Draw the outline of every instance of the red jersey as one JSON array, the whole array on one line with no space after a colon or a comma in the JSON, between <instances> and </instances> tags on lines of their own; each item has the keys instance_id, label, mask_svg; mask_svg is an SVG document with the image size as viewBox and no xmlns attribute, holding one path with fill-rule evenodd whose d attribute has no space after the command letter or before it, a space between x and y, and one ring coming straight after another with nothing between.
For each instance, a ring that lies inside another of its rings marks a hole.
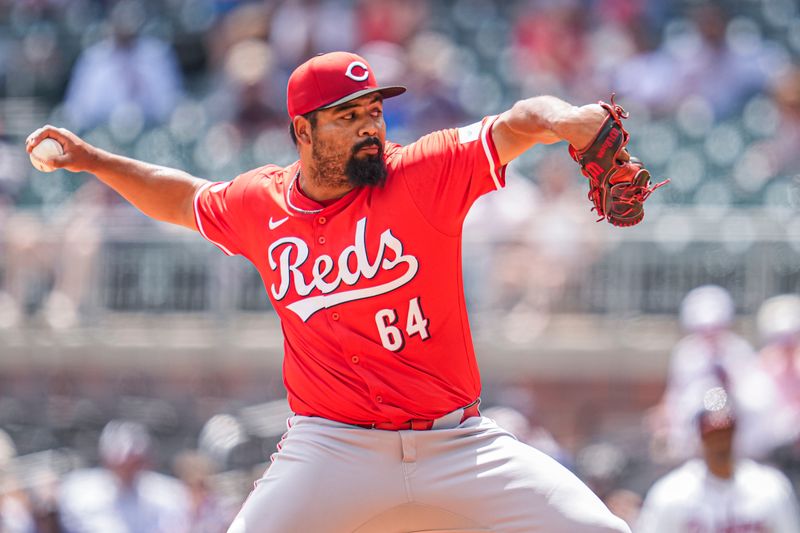
<instances>
[{"instance_id":1,"label":"red jersey","mask_svg":"<svg viewBox=\"0 0 800 533\"><path fill-rule=\"evenodd\" d=\"M359 187L325 207L297 192L299 161L285 168L269 165L244 173L230 182L210 183L199 190L195 198L196 224L202 235L230 255L243 254L257 267L282 325L285 349L283 368L290 406L296 414L321 417L352 424L401 423L410 419L433 419L473 402L480 394L480 380L469 328L462 281L461 225L472 203L482 194L503 186L505 177L490 132L496 117L490 117L470 126L432 133L405 147L387 141L383 151L388 174L383 187Z\"/></svg>"}]
</instances>

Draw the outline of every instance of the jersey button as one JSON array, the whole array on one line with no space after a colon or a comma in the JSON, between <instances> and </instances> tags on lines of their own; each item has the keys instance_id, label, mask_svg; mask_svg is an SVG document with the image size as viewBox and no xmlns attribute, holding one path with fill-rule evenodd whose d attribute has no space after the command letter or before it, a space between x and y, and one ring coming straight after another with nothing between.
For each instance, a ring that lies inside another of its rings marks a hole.
<instances>
[{"instance_id":1,"label":"jersey button","mask_svg":"<svg viewBox=\"0 0 800 533\"><path fill-rule=\"evenodd\" d=\"M324 224L328 221L327 220L325 216L320 216L318 219L318 223L320 224Z\"/></svg>"},{"instance_id":2,"label":"jersey button","mask_svg":"<svg viewBox=\"0 0 800 533\"><path fill-rule=\"evenodd\" d=\"M379 394L375 399L377 403L382 403L383 400L381 396Z\"/></svg>"},{"instance_id":3,"label":"jersey button","mask_svg":"<svg viewBox=\"0 0 800 533\"><path fill-rule=\"evenodd\" d=\"M326 242L326 238L324 236L320 236L318 239L319 244L325 244Z\"/></svg>"},{"instance_id":4,"label":"jersey button","mask_svg":"<svg viewBox=\"0 0 800 533\"><path fill-rule=\"evenodd\" d=\"M352 363L354 364L358 364L359 362L359 358L357 355L353 355L351 358Z\"/></svg>"},{"instance_id":5,"label":"jersey button","mask_svg":"<svg viewBox=\"0 0 800 533\"><path fill-rule=\"evenodd\" d=\"M337 321L339 320L340 316L337 312L333 312L331 315L332 320Z\"/></svg>"}]
</instances>

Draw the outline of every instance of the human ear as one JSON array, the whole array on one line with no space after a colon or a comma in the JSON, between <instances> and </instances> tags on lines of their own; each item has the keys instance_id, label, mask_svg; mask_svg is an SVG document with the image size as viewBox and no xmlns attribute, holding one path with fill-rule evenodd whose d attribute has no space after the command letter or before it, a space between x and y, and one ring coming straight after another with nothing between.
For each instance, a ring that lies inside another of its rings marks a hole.
<instances>
[{"instance_id":1,"label":"human ear","mask_svg":"<svg viewBox=\"0 0 800 533\"><path fill-rule=\"evenodd\" d=\"M299 116L294 118L294 125L296 137L299 139L297 140L306 144L310 143L311 139L311 124L305 117Z\"/></svg>"}]
</instances>

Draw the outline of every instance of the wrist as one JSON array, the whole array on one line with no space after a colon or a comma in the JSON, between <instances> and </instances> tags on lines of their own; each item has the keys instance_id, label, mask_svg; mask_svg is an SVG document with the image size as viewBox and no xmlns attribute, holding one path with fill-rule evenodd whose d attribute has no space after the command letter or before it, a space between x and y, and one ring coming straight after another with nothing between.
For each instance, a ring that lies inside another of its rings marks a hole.
<instances>
[{"instance_id":1,"label":"wrist","mask_svg":"<svg viewBox=\"0 0 800 533\"><path fill-rule=\"evenodd\" d=\"M570 105L562 108L551 118L547 126L556 136L570 144L574 145L576 141L580 141L580 139L576 139L576 127L580 122L580 109L578 106Z\"/></svg>"},{"instance_id":2,"label":"wrist","mask_svg":"<svg viewBox=\"0 0 800 533\"><path fill-rule=\"evenodd\" d=\"M582 106L572 106L571 109L560 116L560 120L556 127L558 135L572 146L579 152L588 148L592 143L609 115L604 108L596 104L590 104Z\"/></svg>"},{"instance_id":3,"label":"wrist","mask_svg":"<svg viewBox=\"0 0 800 533\"><path fill-rule=\"evenodd\" d=\"M83 171L91 173L96 175L97 173L102 171L107 165L106 160L109 153L99 148L92 146L86 146L84 154Z\"/></svg>"}]
</instances>

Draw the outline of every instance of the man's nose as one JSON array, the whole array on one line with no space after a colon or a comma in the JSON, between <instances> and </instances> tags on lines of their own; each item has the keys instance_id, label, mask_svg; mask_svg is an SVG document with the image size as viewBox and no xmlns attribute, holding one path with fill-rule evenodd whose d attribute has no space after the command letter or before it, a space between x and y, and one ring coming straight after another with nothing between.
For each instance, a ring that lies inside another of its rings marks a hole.
<instances>
[{"instance_id":1,"label":"man's nose","mask_svg":"<svg viewBox=\"0 0 800 533\"><path fill-rule=\"evenodd\" d=\"M364 122L361 127L359 133L360 136L370 137L377 136L378 131L379 127L378 124L378 120L372 117L368 117Z\"/></svg>"}]
</instances>

